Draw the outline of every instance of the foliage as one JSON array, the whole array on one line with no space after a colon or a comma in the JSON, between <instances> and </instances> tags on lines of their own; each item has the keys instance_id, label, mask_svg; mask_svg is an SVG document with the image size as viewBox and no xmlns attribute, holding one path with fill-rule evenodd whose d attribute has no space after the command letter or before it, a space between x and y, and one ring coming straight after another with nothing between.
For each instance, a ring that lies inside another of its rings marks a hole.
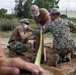
<instances>
[{"instance_id":1,"label":"foliage","mask_svg":"<svg viewBox=\"0 0 76 75\"><path fill-rule=\"evenodd\" d=\"M20 20L22 19L15 19L17 18L9 19L2 19L1 17L0 22L0 30L3 31L8 31L12 30L16 27L20 25ZM34 20L33 19L29 19L30 25L28 25L32 28L37 28L37 25L36 25Z\"/></svg>"},{"instance_id":2,"label":"foliage","mask_svg":"<svg viewBox=\"0 0 76 75\"><path fill-rule=\"evenodd\" d=\"M37 26L34 20L33 19L29 19L30 25L28 25L32 28L37 28Z\"/></svg>"},{"instance_id":3,"label":"foliage","mask_svg":"<svg viewBox=\"0 0 76 75\"><path fill-rule=\"evenodd\" d=\"M32 1L31 0L27 0L25 3L25 0L15 0L16 4L15 9L15 15L16 13L17 17L22 18L27 17L25 18L29 17L27 18L31 17L30 12L29 12Z\"/></svg>"},{"instance_id":4,"label":"foliage","mask_svg":"<svg viewBox=\"0 0 76 75\"><path fill-rule=\"evenodd\" d=\"M9 31L14 29L15 28L15 24L14 24L13 20L9 19L0 19L0 30L3 31Z\"/></svg>"},{"instance_id":5,"label":"foliage","mask_svg":"<svg viewBox=\"0 0 76 75\"><path fill-rule=\"evenodd\" d=\"M2 8L1 10L0 8L0 18L4 18L6 14L7 10Z\"/></svg>"},{"instance_id":6,"label":"foliage","mask_svg":"<svg viewBox=\"0 0 76 75\"><path fill-rule=\"evenodd\" d=\"M41 8L46 8L49 12L50 6L50 0L44 0L46 1L42 0L35 0L34 4L38 5L40 9Z\"/></svg>"},{"instance_id":7,"label":"foliage","mask_svg":"<svg viewBox=\"0 0 76 75\"><path fill-rule=\"evenodd\" d=\"M8 23L9 21L10 25L13 24L16 27L20 25L20 20L15 18L11 20L11 19L0 19L0 28L3 23ZM7 37L10 37L11 34L12 33L12 31L1 31L2 34L2 37L8 38ZM29 25L31 28L36 28L37 27L33 19L29 19L30 22L30 25ZM44 38L47 38L48 37L48 38L53 38L52 34L50 32L49 33L47 33L44 35ZM73 38L76 38L76 32L74 32L74 30L72 31L72 36ZM74 19L76 23L76 19ZM72 21L73 21L73 18ZM70 18L71 19L71 18ZM76 31L76 30L75 30Z\"/></svg>"},{"instance_id":8,"label":"foliage","mask_svg":"<svg viewBox=\"0 0 76 75\"><path fill-rule=\"evenodd\" d=\"M1 37L4 38L9 38L11 36L12 32L13 31L1 31L0 34L1 32Z\"/></svg>"},{"instance_id":9,"label":"foliage","mask_svg":"<svg viewBox=\"0 0 76 75\"><path fill-rule=\"evenodd\" d=\"M76 18L70 18L68 19L74 22L76 22Z\"/></svg>"},{"instance_id":10,"label":"foliage","mask_svg":"<svg viewBox=\"0 0 76 75\"><path fill-rule=\"evenodd\" d=\"M32 5L31 1L32 2L31 0L27 0L24 4L23 9L24 9L23 14L23 16L27 18L31 18L30 9L31 4Z\"/></svg>"},{"instance_id":11,"label":"foliage","mask_svg":"<svg viewBox=\"0 0 76 75\"><path fill-rule=\"evenodd\" d=\"M16 17L23 18L25 17L28 18L26 17L31 18L30 11L30 6L33 4L35 4L39 6L41 8L46 8L49 12L50 8L55 7L59 7L58 4L58 2L61 0L44 0L46 1L42 0L34 0L34 2L35 3L31 3L33 2L33 0L15 0L16 6L15 4L15 8L14 11L15 9L15 14L18 16Z\"/></svg>"},{"instance_id":12,"label":"foliage","mask_svg":"<svg viewBox=\"0 0 76 75\"><path fill-rule=\"evenodd\" d=\"M1 37L4 38L9 38L11 36L12 32L13 31L1 31ZM50 33L46 33L45 35L44 33L44 38L53 38L52 34ZM76 39L76 33L73 33L71 34L74 39Z\"/></svg>"},{"instance_id":13,"label":"foliage","mask_svg":"<svg viewBox=\"0 0 76 75\"><path fill-rule=\"evenodd\" d=\"M2 9L4 8L0 9L0 18L13 19L11 18L15 17L15 14L11 13L13 14L7 14L7 9Z\"/></svg>"},{"instance_id":14,"label":"foliage","mask_svg":"<svg viewBox=\"0 0 76 75\"><path fill-rule=\"evenodd\" d=\"M5 18L8 19L12 19L16 17L15 14L6 14Z\"/></svg>"},{"instance_id":15,"label":"foliage","mask_svg":"<svg viewBox=\"0 0 76 75\"><path fill-rule=\"evenodd\" d=\"M15 0L16 3L15 8L15 14L19 17L23 17L23 14L22 16L23 12L23 5L22 4L23 0Z\"/></svg>"},{"instance_id":16,"label":"foliage","mask_svg":"<svg viewBox=\"0 0 76 75\"><path fill-rule=\"evenodd\" d=\"M67 15L63 14L61 14L60 17L64 19L65 17L67 19L68 18Z\"/></svg>"},{"instance_id":17,"label":"foliage","mask_svg":"<svg viewBox=\"0 0 76 75\"><path fill-rule=\"evenodd\" d=\"M60 0L50 0L50 8L57 7L55 8L59 8L58 4Z\"/></svg>"},{"instance_id":18,"label":"foliage","mask_svg":"<svg viewBox=\"0 0 76 75\"><path fill-rule=\"evenodd\" d=\"M15 28L14 25L8 22L5 22L0 25L2 31L9 31L14 29Z\"/></svg>"}]
</instances>

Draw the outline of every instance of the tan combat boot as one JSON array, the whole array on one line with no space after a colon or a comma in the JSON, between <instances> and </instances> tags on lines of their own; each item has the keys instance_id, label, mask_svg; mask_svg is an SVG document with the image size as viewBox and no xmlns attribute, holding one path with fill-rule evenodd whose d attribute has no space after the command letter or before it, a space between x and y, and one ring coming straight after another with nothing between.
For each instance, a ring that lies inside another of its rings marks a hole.
<instances>
[{"instance_id":1,"label":"tan combat boot","mask_svg":"<svg viewBox=\"0 0 76 75\"><path fill-rule=\"evenodd\" d=\"M69 61L71 61L72 52L70 52L66 55L66 59L67 63Z\"/></svg>"},{"instance_id":2,"label":"tan combat boot","mask_svg":"<svg viewBox=\"0 0 76 75\"><path fill-rule=\"evenodd\" d=\"M57 54L55 54L52 58L50 64L49 62L50 66L56 67L58 63L59 59L59 55Z\"/></svg>"}]
</instances>

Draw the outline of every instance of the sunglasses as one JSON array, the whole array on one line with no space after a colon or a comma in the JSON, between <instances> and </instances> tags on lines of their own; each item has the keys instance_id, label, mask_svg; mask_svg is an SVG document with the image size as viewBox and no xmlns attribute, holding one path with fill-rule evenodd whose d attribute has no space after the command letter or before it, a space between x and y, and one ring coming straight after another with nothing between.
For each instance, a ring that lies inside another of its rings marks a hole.
<instances>
[{"instance_id":1,"label":"sunglasses","mask_svg":"<svg viewBox=\"0 0 76 75\"><path fill-rule=\"evenodd\" d=\"M22 22L24 23L28 25L30 24L26 22Z\"/></svg>"},{"instance_id":2,"label":"sunglasses","mask_svg":"<svg viewBox=\"0 0 76 75\"><path fill-rule=\"evenodd\" d=\"M30 24L28 23L24 23L28 25Z\"/></svg>"}]
</instances>

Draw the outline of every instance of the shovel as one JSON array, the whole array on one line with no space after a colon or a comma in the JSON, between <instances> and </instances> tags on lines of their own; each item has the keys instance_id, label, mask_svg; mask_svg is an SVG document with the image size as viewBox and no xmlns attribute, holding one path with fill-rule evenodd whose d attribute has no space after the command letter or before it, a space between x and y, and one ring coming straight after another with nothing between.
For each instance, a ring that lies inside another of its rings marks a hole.
<instances>
[{"instance_id":1,"label":"shovel","mask_svg":"<svg viewBox=\"0 0 76 75\"><path fill-rule=\"evenodd\" d=\"M67 75L64 73L60 70L54 67L45 66L41 66L44 70L44 72L39 74L40 75ZM42 27L40 30L40 44L37 55L35 60L35 64L39 66L40 66L41 59L42 51ZM32 74L35 75L37 74Z\"/></svg>"}]
</instances>

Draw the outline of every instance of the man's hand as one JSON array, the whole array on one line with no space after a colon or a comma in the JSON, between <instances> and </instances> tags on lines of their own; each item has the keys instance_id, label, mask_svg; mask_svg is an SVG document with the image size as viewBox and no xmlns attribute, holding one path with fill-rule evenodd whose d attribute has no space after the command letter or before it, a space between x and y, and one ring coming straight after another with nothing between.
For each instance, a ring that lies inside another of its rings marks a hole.
<instances>
[{"instance_id":1,"label":"man's hand","mask_svg":"<svg viewBox=\"0 0 76 75\"><path fill-rule=\"evenodd\" d=\"M33 35L40 34L40 30L38 29L33 29L32 31Z\"/></svg>"},{"instance_id":2,"label":"man's hand","mask_svg":"<svg viewBox=\"0 0 76 75\"><path fill-rule=\"evenodd\" d=\"M32 31L32 28L30 27L28 27L28 30Z\"/></svg>"},{"instance_id":3,"label":"man's hand","mask_svg":"<svg viewBox=\"0 0 76 75\"><path fill-rule=\"evenodd\" d=\"M20 73L20 69L26 70L31 72L35 73L39 74L37 73L43 72L43 69L41 67L34 64L23 61L22 59L17 57L18 58L7 58L4 57L0 58L0 74L4 75L9 74L15 75Z\"/></svg>"},{"instance_id":4,"label":"man's hand","mask_svg":"<svg viewBox=\"0 0 76 75\"><path fill-rule=\"evenodd\" d=\"M42 28L45 28L45 26L42 26Z\"/></svg>"}]
</instances>

